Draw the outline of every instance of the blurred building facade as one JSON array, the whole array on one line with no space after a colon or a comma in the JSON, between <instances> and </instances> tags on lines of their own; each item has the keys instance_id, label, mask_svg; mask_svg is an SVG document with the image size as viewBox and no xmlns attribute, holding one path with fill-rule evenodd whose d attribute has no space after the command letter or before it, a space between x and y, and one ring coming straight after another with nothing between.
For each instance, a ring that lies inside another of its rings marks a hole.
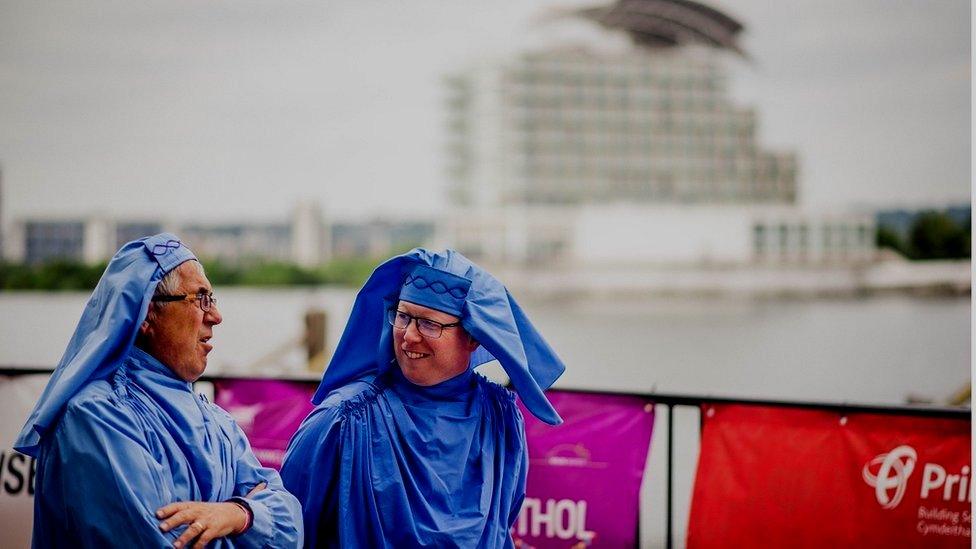
<instances>
[{"instance_id":1,"label":"blurred building facade","mask_svg":"<svg viewBox=\"0 0 976 549\"><path fill-rule=\"evenodd\" d=\"M874 221L871 216L804 212L799 208L798 165L795 153L765 150L758 141L756 111L732 104L728 87L728 64L743 55L735 40L743 25L719 11L687 0L627 0L605 7L577 10L570 16L588 20L603 29L603 37L623 45L609 48L592 40L524 53L508 59L472 67L447 77L448 168L455 214L439 226L438 239L485 261L520 264L586 263L596 260L671 264L797 262L864 262L874 255Z\"/></svg>"},{"instance_id":2,"label":"blurred building facade","mask_svg":"<svg viewBox=\"0 0 976 549\"><path fill-rule=\"evenodd\" d=\"M255 261L283 262L291 260L292 244L292 227L287 223L229 223L209 225L193 224L181 227L175 232L200 257L219 260L233 264L237 264Z\"/></svg>"},{"instance_id":3,"label":"blurred building facade","mask_svg":"<svg viewBox=\"0 0 976 549\"><path fill-rule=\"evenodd\" d=\"M796 198L796 160L793 154L764 151L757 142L755 112L731 104L720 52L699 48L656 50L636 46L627 52L609 53L562 49L523 55L494 66L482 66L447 80L451 95L449 126L453 133L450 173L454 175L453 197L460 206L591 204L624 201L651 203L793 203Z\"/></svg>"},{"instance_id":4,"label":"blurred building facade","mask_svg":"<svg viewBox=\"0 0 976 549\"><path fill-rule=\"evenodd\" d=\"M372 219L364 221L355 221L337 222L332 225L334 252L337 257L358 257L381 258L393 253L406 251L414 247L427 244L434 235L434 223L429 220L405 220Z\"/></svg>"},{"instance_id":5,"label":"blurred building facade","mask_svg":"<svg viewBox=\"0 0 976 549\"><path fill-rule=\"evenodd\" d=\"M122 244L140 236L157 233L162 230L162 224L156 221L115 219L99 216L90 216L86 218L65 218L43 217L17 221L9 227L5 239L4 256L7 260L32 264L54 261L65 261L94 263L108 259Z\"/></svg>"},{"instance_id":6,"label":"blurred building facade","mask_svg":"<svg viewBox=\"0 0 976 549\"><path fill-rule=\"evenodd\" d=\"M697 204L614 204L575 207L557 206L518 206L482 210L465 216L452 215L439 223L438 245L450 244L471 257L489 262L530 266L578 266L592 263L701 266L748 265L858 264L875 260L875 224L871 214L812 214L788 207L758 207Z\"/></svg>"},{"instance_id":7,"label":"blurred building facade","mask_svg":"<svg viewBox=\"0 0 976 549\"><path fill-rule=\"evenodd\" d=\"M74 218L38 218L20 219L11 224L5 236L4 259L13 262L35 264L56 261L95 263L108 260L125 242L163 231L175 232L200 258L215 259L232 264L255 262L284 262L312 268L335 258L379 258L429 242L434 232L434 222L424 219L374 219L358 221L329 221L319 206L311 202L302 202L288 219L277 222L184 223L154 220L114 219L96 215Z\"/></svg>"}]
</instances>

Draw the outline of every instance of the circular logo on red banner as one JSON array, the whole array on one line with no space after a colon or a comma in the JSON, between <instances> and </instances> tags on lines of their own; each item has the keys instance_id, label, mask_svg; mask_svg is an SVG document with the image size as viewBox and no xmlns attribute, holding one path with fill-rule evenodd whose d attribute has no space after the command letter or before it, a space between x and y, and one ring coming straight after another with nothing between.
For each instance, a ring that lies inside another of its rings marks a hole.
<instances>
[{"instance_id":1,"label":"circular logo on red banner","mask_svg":"<svg viewBox=\"0 0 976 549\"><path fill-rule=\"evenodd\" d=\"M877 455L869 462L865 464L862 470L862 477L867 484L875 488L875 493L878 503L885 509L893 509L900 503L905 493L908 480L914 469L917 458L917 452L911 446L901 445L886 453ZM870 471L874 466L878 466L876 474Z\"/></svg>"}]
</instances>

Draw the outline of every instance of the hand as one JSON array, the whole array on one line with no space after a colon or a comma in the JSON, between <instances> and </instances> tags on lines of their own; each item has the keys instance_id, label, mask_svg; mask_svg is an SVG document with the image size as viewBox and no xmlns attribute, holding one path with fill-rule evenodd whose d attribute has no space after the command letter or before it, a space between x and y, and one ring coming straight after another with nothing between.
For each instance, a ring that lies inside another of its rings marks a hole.
<instances>
[{"instance_id":1,"label":"hand","mask_svg":"<svg viewBox=\"0 0 976 549\"><path fill-rule=\"evenodd\" d=\"M249 498L253 495L265 489L268 485L264 482L260 482L245 495L245 499Z\"/></svg>"},{"instance_id":2,"label":"hand","mask_svg":"<svg viewBox=\"0 0 976 549\"><path fill-rule=\"evenodd\" d=\"M159 526L163 532L167 532L180 525L185 524L189 525L174 543L174 548L181 548L196 538L194 549L202 549L212 540L232 534L239 533L245 526L247 522L247 514L241 507L234 503L182 502L175 502L158 509L156 513L157 518L163 519Z\"/></svg>"}]
</instances>

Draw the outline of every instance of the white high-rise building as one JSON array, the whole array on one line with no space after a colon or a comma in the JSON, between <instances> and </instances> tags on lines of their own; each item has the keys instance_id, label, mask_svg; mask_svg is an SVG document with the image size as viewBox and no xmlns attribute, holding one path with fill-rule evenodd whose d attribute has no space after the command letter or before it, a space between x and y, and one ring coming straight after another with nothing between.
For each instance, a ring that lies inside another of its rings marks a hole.
<instances>
[{"instance_id":1,"label":"white high-rise building","mask_svg":"<svg viewBox=\"0 0 976 549\"><path fill-rule=\"evenodd\" d=\"M82 251L82 261L89 264L93 264L111 257L118 248L115 238L116 227L114 221L103 215L98 215L85 220Z\"/></svg>"},{"instance_id":2,"label":"white high-rise building","mask_svg":"<svg viewBox=\"0 0 976 549\"><path fill-rule=\"evenodd\" d=\"M861 262L873 258L874 228L871 216L803 213L798 206L798 164L795 153L765 149L758 141L756 111L730 101L728 65L744 58L735 40L743 25L721 12L689 0L621 0L607 7L578 10L569 17L590 20L598 33L459 71L446 79L450 192L456 211L439 225L438 243L455 247L485 261L521 264L584 264L592 260L677 264L801 262Z\"/></svg>"},{"instance_id":3,"label":"white high-rise building","mask_svg":"<svg viewBox=\"0 0 976 549\"><path fill-rule=\"evenodd\" d=\"M755 111L734 106L729 99L722 52L705 47L655 49L635 45L627 51L607 53L578 49L560 49L524 54L506 62L478 67L449 79L451 144L450 172L455 185L452 195L460 206L494 206L521 204L594 204L625 201L643 203L793 203L796 198L796 160L794 154L765 151L757 142Z\"/></svg>"},{"instance_id":4,"label":"white high-rise building","mask_svg":"<svg viewBox=\"0 0 976 549\"><path fill-rule=\"evenodd\" d=\"M297 264L304 267L313 267L325 263L331 256L331 236L328 226L324 221L321 208L315 202L303 201L295 209L292 220L291 233L291 259Z\"/></svg>"}]
</instances>

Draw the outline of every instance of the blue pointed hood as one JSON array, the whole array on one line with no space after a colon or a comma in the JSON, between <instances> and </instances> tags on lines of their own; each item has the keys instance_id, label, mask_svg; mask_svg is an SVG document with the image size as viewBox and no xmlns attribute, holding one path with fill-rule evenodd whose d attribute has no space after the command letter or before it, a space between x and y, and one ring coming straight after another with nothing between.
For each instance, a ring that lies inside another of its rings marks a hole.
<instances>
[{"instance_id":1,"label":"blue pointed hood","mask_svg":"<svg viewBox=\"0 0 976 549\"><path fill-rule=\"evenodd\" d=\"M151 298L159 281L168 273L187 260L197 259L173 234L162 233L127 243L121 248L111 260L88 301L64 354L14 444L15 450L36 457L41 438L55 426L69 400L92 381L106 378L113 373L127 356L135 340L139 327L146 316Z\"/></svg>"},{"instance_id":2,"label":"blue pointed hood","mask_svg":"<svg viewBox=\"0 0 976 549\"><path fill-rule=\"evenodd\" d=\"M532 324L506 288L494 277L456 251L432 252L422 248L415 249L386 261L375 270L357 296L347 325L313 400L317 405L331 391L365 375L384 373L394 360L392 328L385 319L386 312L401 296L401 291L410 295L412 301L460 317L462 326L481 344L471 356L469 367L473 368L496 359L508 375L515 390L528 410L539 419L551 425L559 424L562 420L543 394L566 369L563 363Z\"/></svg>"}]
</instances>

